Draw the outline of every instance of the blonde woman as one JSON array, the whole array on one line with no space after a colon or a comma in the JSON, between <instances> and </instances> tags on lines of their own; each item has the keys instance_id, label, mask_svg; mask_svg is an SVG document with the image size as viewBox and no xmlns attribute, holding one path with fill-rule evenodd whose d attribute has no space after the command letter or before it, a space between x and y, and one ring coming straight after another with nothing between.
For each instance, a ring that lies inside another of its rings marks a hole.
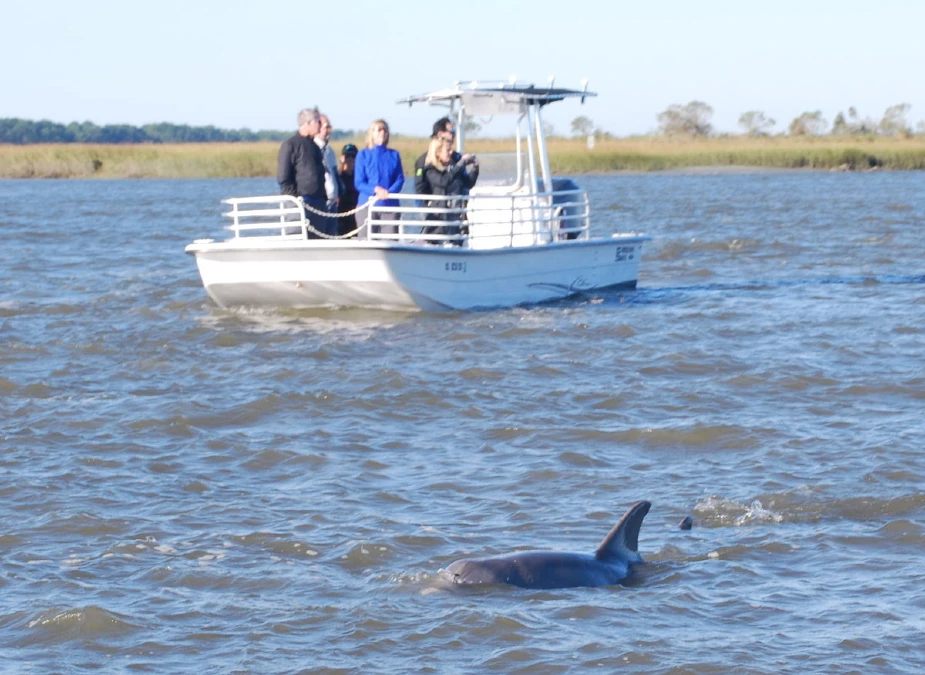
<instances>
[{"instance_id":1,"label":"blonde woman","mask_svg":"<svg viewBox=\"0 0 925 675\"><path fill-rule=\"evenodd\" d=\"M478 180L479 168L476 157L470 153L459 157L453 152L452 141L439 138L431 139L424 165L424 177L433 195L466 196ZM461 208L466 202L461 199L433 200L427 206L447 208ZM430 226L424 229L425 234L439 233L453 235L461 233L459 226L438 227L440 226ZM427 220L462 221L462 214L427 214Z\"/></svg>"},{"instance_id":2,"label":"blonde woman","mask_svg":"<svg viewBox=\"0 0 925 675\"><path fill-rule=\"evenodd\" d=\"M404 175L399 153L388 147L389 137L389 128L387 123L382 119L373 121L368 130L365 149L360 150L356 158L355 175L355 186L359 194L358 204L364 204L371 198L375 198L377 206L398 206L398 200L386 198L391 193L398 193L403 189ZM379 214L380 219L391 220L398 220L400 214L386 211ZM383 233L397 233L397 226L382 226ZM364 226L369 214L369 210L365 209L361 216Z\"/></svg>"}]
</instances>

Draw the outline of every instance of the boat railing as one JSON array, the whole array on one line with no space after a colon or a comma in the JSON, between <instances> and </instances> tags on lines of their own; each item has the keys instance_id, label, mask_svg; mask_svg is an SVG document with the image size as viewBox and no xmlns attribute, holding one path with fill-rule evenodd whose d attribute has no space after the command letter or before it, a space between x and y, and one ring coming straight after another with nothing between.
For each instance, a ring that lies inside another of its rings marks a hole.
<instances>
[{"instance_id":1,"label":"boat railing","mask_svg":"<svg viewBox=\"0 0 925 675\"><path fill-rule=\"evenodd\" d=\"M232 224L226 228L233 232L235 238L241 237L243 233L261 233L267 235L291 238L306 238L309 230L302 199L286 195L263 196L225 199L222 203L231 205L231 210L221 215L232 219Z\"/></svg>"},{"instance_id":2,"label":"boat railing","mask_svg":"<svg viewBox=\"0 0 925 675\"><path fill-rule=\"evenodd\" d=\"M465 196L410 195L401 194L389 196L398 201L398 206L371 206L366 237L373 240L418 241L430 244L458 245L478 249L529 246L573 239L587 239L590 235L590 207L586 191L578 189L543 193L512 192L503 189L497 193L482 191Z\"/></svg>"},{"instance_id":3,"label":"boat railing","mask_svg":"<svg viewBox=\"0 0 925 675\"><path fill-rule=\"evenodd\" d=\"M572 189L543 193L515 192L499 187L497 193L488 187L467 196L396 194L388 195L397 205L382 206L374 203L369 208L368 219L362 211L356 217L361 226L349 241L392 241L407 244L423 244L485 249L539 245L559 241L588 239L590 235L590 207L586 190ZM233 219L229 228L236 238L258 236L292 239L334 238L319 233L311 224L311 214L307 214L299 197L271 196L227 199L222 201L232 207L224 216Z\"/></svg>"}]
</instances>

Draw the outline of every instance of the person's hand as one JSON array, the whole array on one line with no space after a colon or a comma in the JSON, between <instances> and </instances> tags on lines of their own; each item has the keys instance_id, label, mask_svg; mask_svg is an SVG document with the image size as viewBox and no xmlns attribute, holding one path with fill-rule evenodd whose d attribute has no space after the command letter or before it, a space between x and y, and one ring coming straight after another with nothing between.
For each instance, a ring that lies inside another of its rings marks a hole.
<instances>
[{"instance_id":1,"label":"person's hand","mask_svg":"<svg viewBox=\"0 0 925 675\"><path fill-rule=\"evenodd\" d=\"M377 200L387 199L389 193L387 189L377 185L374 189L374 194Z\"/></svg>"}]
</instances>

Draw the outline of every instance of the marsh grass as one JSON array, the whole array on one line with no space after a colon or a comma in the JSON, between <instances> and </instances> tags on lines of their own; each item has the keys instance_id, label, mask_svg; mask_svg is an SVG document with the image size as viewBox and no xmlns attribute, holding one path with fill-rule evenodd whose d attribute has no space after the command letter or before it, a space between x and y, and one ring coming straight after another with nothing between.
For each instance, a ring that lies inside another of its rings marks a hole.
<instances>
[{"instance_id":1,"label":"marsh grass","mask_svg":"<svg viewBox=\"0 0 925 675\"><path fill-rule=\"evenodd\" d=\"M824 137L804 138L781 137L767 138L747 138L737 137L702 139L671 139L654 137L597 141L593 151L573 140L552 140L549 144L550 159L554 171L560 173L586 173L602 171L653 171L698 166L746 166L750 167L864 170L876 168L898 170L925 169L925 139L857 138Z\"/></svg>"},{"instance_id":2,"label":"marsh grass","mask_svg":"<svg viewBox=\"0 0 925 675\"><path fill-rule=\"evenodd\" d=\"M93 144L0 145L0 176L7 178L128 178L257 177L275 175L278 142L238 143L113 145Z\"/></svg>"},{"instance_id":3,"label":"marsh grass","mask_svg":"<svg viewBox=\"0 0 925 675\"><path fill-rule=\"evenodd\" d=\"M857 170L878 169L902 170L925 169L925 139L819 137L672 139L657 137L598 140L594 149L589 151L585 140L553 138L549 142L550 163L555 174L571 174L622 171L653 171L699 166L731 166ZM110 145L74 144L0 145L0 178L176 178L275 177L278 142L240 143ZM427 139L395 137L391 145L401 153L405 171L410 170L415 160L426 149ZM510 141L495 139L472 139L466 149L477 154L509 149ZM348 139L334 144L338 150Z\"/></svg>"}]
</instances>

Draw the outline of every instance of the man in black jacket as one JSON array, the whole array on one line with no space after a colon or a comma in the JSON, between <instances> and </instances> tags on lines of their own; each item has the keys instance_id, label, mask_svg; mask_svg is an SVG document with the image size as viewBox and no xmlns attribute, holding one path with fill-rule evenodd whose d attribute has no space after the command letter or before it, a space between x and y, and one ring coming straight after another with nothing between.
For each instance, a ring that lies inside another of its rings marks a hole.
<instances>
[{"instance_id":1,"label":"man in black jacket","mask_svg":"<svg viewBox=\"0 0 925 675\"><path fill-rule=\"evenodd\" d=\"M314 142L312 137L320 131L320 115L316 110L304 109L298 115L298 132L282 144L278 156L278 172L277 176L281 194L302 197L305 204L320 211L325 211L327 198L324 181L325 171L322 152ZM309 211L308 215L309 221L318 220L317 216Z\"/></svg>"},{"instance_id":2,"label":"man in black jacket","mask_svg":"<svg viewBox=\"0 0 925 675\"><path fill-rule=\"evenodd\" d=\"M415 161L415 194L433 194L433 189L426 177L425 167L427 151ZM452 120L448 117L443 117L436 121L433 126L432 140L438 138L452 141L455 137L456 132ZM451 164L457 163L461 157L459 153L454 150L451 154Z\"/></svg>"}]
</instances>

